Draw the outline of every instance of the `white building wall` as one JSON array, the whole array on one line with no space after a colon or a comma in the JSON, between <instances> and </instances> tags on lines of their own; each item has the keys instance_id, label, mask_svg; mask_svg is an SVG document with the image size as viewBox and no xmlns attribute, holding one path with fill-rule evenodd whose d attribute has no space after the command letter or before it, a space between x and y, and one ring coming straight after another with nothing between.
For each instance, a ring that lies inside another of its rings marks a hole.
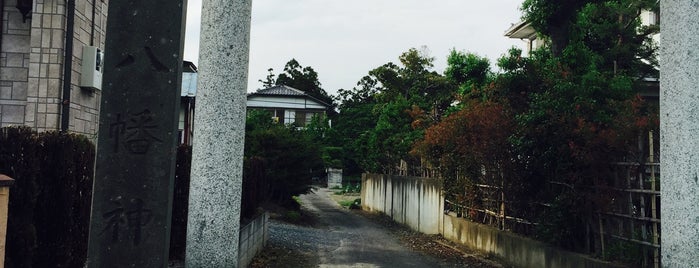
<instances>
[{"instance_id":1,"label":"white building wall","mask_svg":"<svg viewBox=\"0 0 699 268\"><path fill-rule=\"evenodd\" d=\"M293 109L315 109L324 110L327 108L321 104L314 101L300 98L277 97L267 96L253 96L247 99L247 106L253 108L270 108Z\"/></svg>"},{"instance_id":2,"label":"white building wall","mask_svg":"<svg viewBox=\"0 0 699 268\"><path fill-rule=\"evenodd\" d=\"M642 25L658 25L659 23L659 17L657 13L650 11L643 11L640 16ZM652 36L652 39L657 43L655 44L659 44L660 40L660 34L656 34Z\"/></svg>"}]
</instances>

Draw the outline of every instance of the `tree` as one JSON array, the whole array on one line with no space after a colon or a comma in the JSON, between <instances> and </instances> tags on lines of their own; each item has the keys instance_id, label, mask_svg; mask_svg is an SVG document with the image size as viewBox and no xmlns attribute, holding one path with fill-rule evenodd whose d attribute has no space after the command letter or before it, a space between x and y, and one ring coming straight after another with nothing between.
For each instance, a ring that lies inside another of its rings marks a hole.
<instances>
[{"instance_id":1,"label":"tree","mask_svg":"<svg viewBox=\"0 0 699 268\"><path fill-rule=\"evenodd\" d=\"M395 168L401 160L409 161L411 157L409 153L412 147L413 143L422 137L422 130L415 130L411 126L413 120L409 114L411 107L407 99L400 97L388 103L379 104L374 107L374 111L378 116L378 120L375 127L367 134L367 150L362 161L367 170L375 172L382 172L388 174L392 174Z\"/></svg>"},{"instance_id":2,"label":"tree","mask_svg":"<svg viewBox=\"0 0 699 268\"><path fill-rule=\"evenodd\" d=\"M291 59L284 67L284 72L279 74L275 82L276 85L286 85L301 90L323 102L329 105L333 105L333 98L322 88L318 78L318 74L312 67L308 66L304 67L295 59Z\"/></svg>"},{"instance_id":3,"label":"tree","mask_svg":"<svg viewBox=\"0 0 699 268\"><path fill-rule=\"evenodd\" d=\"M522 9L524 13L523 19L531 24L537 31L550 38L550 48L554 55L560 55L565 47L568 45L570 39L571 27L574 23L580 9L588 3L592 3L601 2L601 0L584 1L574 0L525 0L522 5Z\"/></svg>"},{"instance_id":4,"label":"tree","mask_svg":"<svg viewBox=\"0 0 699 268\"><path fill-rule=\"evenodd\" d=\"M457 92L458 98L456 98L458 102L447 109L447 114L454 111L457 111L463 108L465 103L471 98L478 98L478 96L484 96L482 91L488 83L492 82L494 78L490 68L490 63L488 59L480 57L476 54L452 50L447 59L447 67L445 71L445 75L447 80L458 88Z\"/></svg>"},{"instance_id":5,"label":"tree","mask_svg":"<svg viewBox=\"0 0 699 268\"><path fill-rule=\"evenodd\" d=\"M431 70L434 58L428 55L426 49L420 50L412 48L400 55L400 65L389 62L372 70L358 82L353 91L341 90L339 96L342 102L336 128L340 134L353 138L344 142L346 152L349 152L364 171L393 173L393 169L402 159L411 162L413 158L409 153L414 142L421 139L425 127L439 120L452 102L456 87L443 76Z\"/></svg>"},{"instance_id":6,"label":"tree","mask_svg":"<svg viewBox=\"0 0 699 268\"><path fill-rule=\"evenodd\" d=\"M428 128L425 132L424 138L416 143L412 153L423 158L434 168L438 169L444 180L444 190L447 199L474 209L483 209L480 198L480 189L474 185L481 184L503 186L505 179L509 182L516 181L516 173L513 168L512 160L514 155L508 140L513 130L515 125L506 102L500 103L496 101L477 99L473 99L465 103L463 109L450 114L438 123ZM512 188L509 183L506 185L508 190ZM471 213L470 217L475 218L475 214Z\"/></svg>"},{"instance_id":7,"label":"tree","mask_svg":"<svg viewBox=\"0 0 699 268\"><path fill-rule=\"evenodd\" d=\"M550 48L554 56L560 56L568 45L572 42L580 41L580 37L588 35L588 45L594 45L593 39L597 39L601 48L608 49L622 44L643 43L645 38L659 30L656 26L640 27L638 19L642 10L659 11L659 0L617 0L613 1L595 0L578 1L574 0L525 0L521 6L524 13L523 19L531 24L541 34L550 38ZM641 54L639 48L626 50L628 52ZM619 53L619 50L611 49L612 53ZM616 57L608 57L610 61Z\"/></svg>"},{"instance_id":8,"label":"tree","mask_svg":"<svg viewBox=\"0 0 699 268\"><path fill-rule=\"evenodd\" d=\"M328 104L331 107L326 111L330 116L334 115L336 105L332 96L327 93L321 86L321 84L318 78L318 74L312 67L308 66L304 67L297 60L292 58L285 65L283 72L277 75L274 74L274 70L271 68L268 69L268 74L263 81L263 79L258 80L263 86L263 88L268 88L277 85L285 85L302 91L324 103Z\"/></svg>"},{"instance_id":9,"label":"tree","mask_svg":"<svg viewBox=\"0 0 699 268\"><path fill-rule=\"evenodd\" d=\"M340 103L339 108L350 107L354 105L365 103L373 103L376 101L375 98L379 91L377 87L378 81L370 76L368 75L362 78L356 85L352 90L339 89L338 94L336 98Z\"/></svg>"},{"instance_id":10,"label":"tree","mask_svg":"<svg viewBox=\"0 0 699 268\"><path fill-rule=\"evenodd\" d=\"M534 52L532 57L519 64L512 59L503 60L514 72L509 78L510 82L526 81L530 85L520 88L527 94L526 98L518 100L517 128L511 139L520 161L520 169L529 189L543 189L549 182L567 186L558 192L540 190L531 195L552 205L552 209L540 215L542 222L538 234L540 238L571 249L582 249L583 245L574 241L581 241L585 233L579 232L589 223L578 219L591 219L593 214L610 202L609 196L602 192L586 191L584 187L606 185L612 177L611 163L631 156L638 133L653 127L653 113L645 113L643 101L633 92L642 77L655 76L655 48L649 35L658 31L657 26L642 27L638 16L643 9L657 10L657 1L633 0L599 1L561 1L531 0L524 3L525 16L537 30L551 38L551 47Z\"/></svg>"},{"instance_id":11,"label":"tree","mask_svg":"<svg viewBox=\"0 0 699 268\"><path fill-rule=\"evenodd\" d=\"M611 162L633 159L637 134L657 127L657 111L645 104L635 93L636 86L643 77L656 75L655 47L648 36L658 30L657 26L641 27L638 15L642 9L655 9L658 2L641 0L589 1L571 1L527 0L523 5L525 16L539 32L549 38L550 45L533 52L530 57L521 57L521 50L512 49L497 62L503 73L488 77L482 60L468 54L451 52L446 76L449 80L463 89L459 97L462 107L426 129L424 138L416 143L413 152L441 170L449 196L469 207L480 207L479 190L471 186L495 178L509 200L507 211L510 216L536 219L540 224L529 233L538 238L574 250L584 250L585 232L594 214L611 203L609 194L594 186L605 186L613 176ZM546 210L534 209L533 201L550 205Z\"/></svg>"},{"instance_id":12,"label":"tree","mask_svg":"<svg viewBox=\"0 0 699 268\"><path fill-rule=\"evenodd\" d=\"M399 58L401 66L390 63L385 64L369 72L369 75L376 80L379 93L378 97L379 101L386 102L403 98L410 104L418 107L430 116L433 120L438 121L441 117L449 105L453 102L456 89L445 77L434 71L432 71L434 58L428 55L425 47L422 51L412 48L402 54Z\"/></svg>"},{"instance_id":13,"label":"tree","mask_svg":"<svg viewBox=\"0 0 699 268\"><path fill-rule=\"evenodd\" d=\"M273 68L269 68L268 70L268 74L265 78L264 80L260 79L257 80L262 83L263 87L263 89L265 88L269 88L275 85L276 85L276 80L275 76L276 76L273 71Z\"/></svg>"},{"instance_id":14,"label":"tree","mask_svg":"<svg viewBox=\"0 0 699 268\"><path fill-rule=\"evenodd\" d=\"M616 1L607 1L596 4L588 4L581 8L576 21L571 30L571 43L585 48L602 58L599 67L602 71L630 76L634 78L647 77L658 77L657 47L650 36L659 32L659 25L641 25L639 18L643 10L658 11L659 3L655 0L618 0Z\"/></svg>"},{"instance_id":15,"label":"tree","mask_svg":"<svg viewBox=\"0 0 699 268\"><path fill-rule=\"evenodd\" d=\"M472 53L459 52L453 49L446 60L448 65L445 71L446 77L451 80L451 81L460 85L459 93L463 94L470 91L481 87L490 79L492 74L490 68L490 64L489 60Z\"/></svg>"},{"instance_id":16,"label":"tree","mask_svg":"<svg viewBox=\"0 0 699 268\"><path fill-rule=\"evenodd\" d=\"M292 196L307 193L310 188L312 177L317 176L323 171L323 164L318 144L310 139L300 130L280 124L274 123L268 111L250 110L246 122L245 152L244 154L246 161L253 160L265 166L256 170L262 170L264 174L258 174L270 182L270 189L265 195L271 200L286 205L293 205Z\"/></svg>"},{"instance_id":17,"label":"tree","mask_svg":"<svg viewBox=\"0 0 699 268\"><path fill-rule=\"evenodd\" d=\"M399 64L390 62L369 71L352 90L341 89L337 98L340 103L340 114L334 119L332 130L337 138L331 143L342 145L346 158L343 162L354 171L384 172L392 173L401 160L408 161L410 166L419 166L419 160L410 154L414 143L422 139L425 129L441 120L447 110L455 102L459 84L451 79L432 70L434 58L429 56L426 47L420 50L412 48L398 56ZM486 59L465 56L454 62L463 62L463 65L473 64L473 69L480 68L480 73L468 71L469 66L452 67L451 74L483 83L490 70Z\"/></svg>"},{"instance_id":18,"label":"tree","mask_svg":"<svg viewBox=\"0 0 699 268\"><path fill-rule=\"evenodd\" d=\"M339 89L336 99L339 103L338 107L340 111L333 119L332 124L327 136L329 136L328 145L342 148L342 154L341 158L343 167L343 173L349 176L357 176L368 170L365 156L369 153L368 144L369 133L375 128L378 117L374 110L377 101L376 97L379 92L377 85L379 81L368 75L359 80L352 90Z\"/></svg>"}]
</instances>

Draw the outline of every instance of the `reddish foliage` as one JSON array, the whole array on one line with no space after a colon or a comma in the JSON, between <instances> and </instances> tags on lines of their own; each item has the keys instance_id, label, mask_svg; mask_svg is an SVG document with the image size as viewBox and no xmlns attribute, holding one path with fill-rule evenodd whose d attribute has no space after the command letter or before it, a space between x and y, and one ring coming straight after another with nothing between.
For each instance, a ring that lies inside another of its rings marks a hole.
<instances>
[{"instance_id":1,"label":"reddish foliage","mask_svg":"<svg viewBox=\"0 0 699 268\"><path fill-rule=\"evenodd\" d=\"M425 158L434 166L439 167L445 180L445 190L452 200L471 208L467 213L470 218L476 218L476 208L482 208L483 193L475 184L486 182L500 184L494 181L503 179L504 173L511 171L512 158L508 138L514 130L515 124L509 110L509 106L503 103L488 101L482 101L474 99L466 103L463 109L448 116L438 123L426 129L424 139L417 143L413 152ZM488 170L487 174L482 172ZM490 172L495 170L499 172Z\"/></svg>"},{"instance_id":2,"label":"reddish foliage","mask_svg":"<svg viewBox=\"0 0 699 268\"><path fill-rule=\"evenodd\" d=\"M490 101L482 102L472 101L462 110L452 114L426 130L424 140L419 144L418 148L429 150L439 149L445 153L484 163L489 162L504 160L503 149L508 147L507 137L512 133L514 123L505 105ZM441 155L431 155L429 161L438 162Z\"/></svg>"}]
</instances>

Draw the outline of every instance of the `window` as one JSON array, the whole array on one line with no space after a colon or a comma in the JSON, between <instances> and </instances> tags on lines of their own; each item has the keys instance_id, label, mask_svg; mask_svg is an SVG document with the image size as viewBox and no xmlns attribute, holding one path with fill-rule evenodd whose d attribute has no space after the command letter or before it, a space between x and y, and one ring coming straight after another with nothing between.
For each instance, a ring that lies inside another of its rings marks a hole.
<instances>
[{"instance_id":1,"label":"window","mask_svg":"<svg viewBox=\"0 0 699 268\"><path fill-rule=\"evenodd\" d=\"M313 112L307 111L296 111L295 114L295 124L299 127L304 127L311 123L313 117L317 115L318 114Z\"/></svg>"},{"instance_id":2,"label":"window","mask_svg":"<svg viewBox=\"0 0 699 268\"><path fill-rule=\"evenodd\" d=\"M306 120L306 112L298 111L297 110L295 117L295 122L297 126L301 127L305 127L307 123Z\"/></svg>"},{"instance_id":3,"label":"window","mask_svg":"<svg viewBox=\"0 0 699 268\"><path fill-rule=\"evenodd\" d=\"M289 124L293 124L295 121L295 111L291 110L282 110L284 115L283 121L285 125Z\"/></svg>"},{"instance_id":4,"label":"window","mask_svg":"<svg viewBox=\"0 0 699 268\"><path fill-rule=\"evenodd\" d=\"M272 116L272 119L274 123L278 123L280 122L284 123L284 110L282 109L271 109L269 110Z\"/></svg>"}]
</instances>

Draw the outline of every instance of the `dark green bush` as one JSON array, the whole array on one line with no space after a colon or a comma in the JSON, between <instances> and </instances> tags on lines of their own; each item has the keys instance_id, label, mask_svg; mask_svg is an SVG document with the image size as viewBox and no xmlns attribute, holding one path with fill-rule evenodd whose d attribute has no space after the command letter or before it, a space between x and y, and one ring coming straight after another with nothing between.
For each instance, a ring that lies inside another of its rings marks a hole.
<instances>
[{"instance_id":1,"label":"dark green bush","mask_svg":"<svg viewBox=\"0 0 699 268\"><path fill-rule=\"evenodd\" d=\"M247 219L251 219L256 215L258 207L264 202L266 201L266 197L270 187L269 181L265 175L267 165L263 159L258 157L252 157L248 158L246 157L244 162L243 181L243 188L241 204L241 221L245 221Z\"/></svg>"},{"instance_id":2,"label":"dark green bush","mask_svg":"<svg viewBox=\"0 0 699 268\"><path fill-rule=\"evenodd\" d=\"M29 128L1 128L0 133L0 172L15 179L15 184L11 187L6 244L6 259L5 263L7 267L32 267L32 261L35 257L38 248L36 228L34 218L38 194L37 178L39 177L38 145L37 137Z\"/></svg>"},{"instance_id":3,"label":"dark green bush","mask_svg":"<svg viewBox=\"0 0 699 268\"><path fill-rule=\"evenodd\" d=\"M191 146L182 145L178 147L176 160L175 179L174 191L173 196L171 230L169 256L171 260L184 260L186 247L186 235L188 215L188 204L192 150Z\"/></svg>"},{"instance_id":4,"label":"dark green bush","mask_svg":"<svg viewBox=\"0 0 699 268\"><path fill-rule=\"evenodd\" d=\"M55 132L37 133L26 127L0 128L0 174L5 174L16 180L10 191L5 267L82 267L86 259L90 217L94 168L95 147L87 138L78 135ZM173 203L170 252L170 258L183 260L185 252L186 232L191 160L191 146L179 146L177 157ZM244 170L241 221L254 217L261 202L268 200L270 193L278 193L289 185L287 180L278 181L274 191L270 184L269 168L278 168L281 163L269 165L269 159L254 156L245 158ZM295 163L298 169L282 171L289 176L293 176L306 166ZM299 137L283 137L298 142ZM294 144L296 152L301 148L302 144ZM284 132L287 136L294 132ZM305 179L297 183L305 183ZM280 161L280 157L273 160Z\"/></svg>"},{"instance_id":5,"label":"dark green bush","mask_svg":"<svg viewBox=\"0 0 699 268\"><path fill-rule=\"evenodd\" d=\"M323 147L321 150L322 155L322 159L326 167L336 168L341 169L343 168L343 164L342 159L344 155L344 151L342 147Z\"/></svg>"},{"instance_id":6,"label":"dark green bush","mask_svg":"<svg viewBox=\"0 0 699 268\"><path fill-rule=\"evenodd\" d=\"M7 236L6 267L82 267L86 258L95 151L94 145L84 136L54 132L37 133L25 127L0 128L0 172L15 179L15 185L11 188L10 195Z\"/></svg>"},{"instance_id":7,"label":"dark green bush","mask_svg":"<svg viewBox=\"0 0 699 268\"><path fill-rule=\"evenodd\" d=\"M310 189L313 177L319 177L324 169L318 142L310 139L303 131L291 126L286 126L279 124L274 124L271 119L271 114L265 111L254 110L249 112L246 123L245 154L246 159L259 159L264 165L264 169L258 169L257 177L263 178L270 183L264 197L281 205L291 207L298 206L291 198L296 195L307 193Z\"/></svg>"},{"instance_id":8,"label":"dark green bush","mask_svg":"<svg viewBox=\"0 0 699 268\"><path fill-rule=\"evenodd\" d=\"M186 237L188 213L188 203L192 154L192 146L182 146L178 147L176 166L171 227L170 248L169 256L171 260L184 260L186 247ZM265 176L264 177L266 166L262 159L253 157L244 161L243 186L241 205L241 222L254 218L257 214L257 209L266 199L266 194L269 188L269 183Z\"/></svg>"}]
</instances>

